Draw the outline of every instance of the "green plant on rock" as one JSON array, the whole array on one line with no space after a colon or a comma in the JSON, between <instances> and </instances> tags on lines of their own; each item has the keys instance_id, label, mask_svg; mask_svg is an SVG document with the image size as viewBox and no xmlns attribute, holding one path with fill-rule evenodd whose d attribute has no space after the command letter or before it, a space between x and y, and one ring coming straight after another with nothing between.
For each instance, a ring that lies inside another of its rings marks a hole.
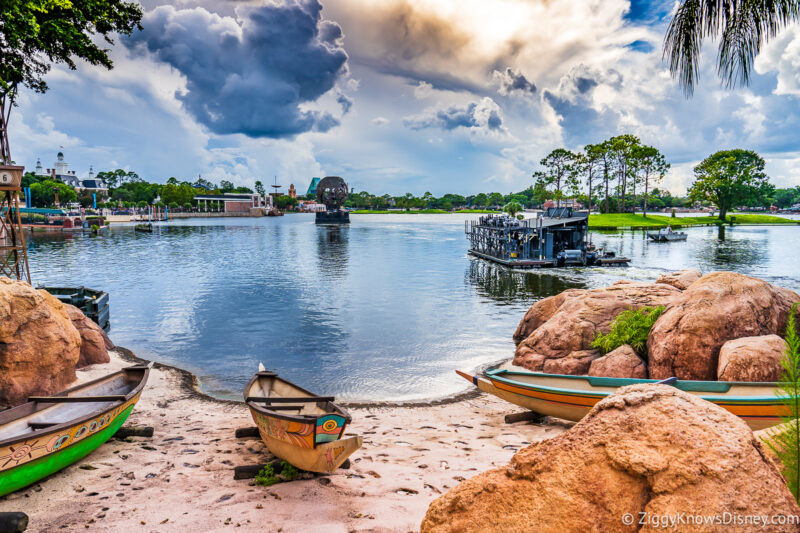
<instances>
[{"instance_id":1,"label":"green plant on rock","mask_svg":"<svg viewBox=\"0 0 800 533\"><path fill-rule=\"evenodd\" d=\"M605 334L598 332L591 346L601 351L604 355L624 345L630 345L639 356L647 361L647 341L651 328L655 322L664 311L664 305L655 307L644 307L637 309L629 309L619 314L611 323L609 333Z\"/></svg>"},{"instance_id":2,"label":"green plant on rock","mask_svg":"<svg viewBox=\"0 0 800 533\"><path fill-rule=\"evenodd\" d=\"M275 473L275 468L273 464L269 463L264 466L255 477L255 484L262 486L270 486L278 483L296 480L299 476L299 471L292 465L285 461L281 461L279 473Z\"/></svg>"},{"instance_id":3,"label":"green plant on rock","mask_svg":"<svg viewBox=\"0 0 800 533\"><path fill-rule=\"evenodd\" d=\"M788 346L781 363L783 370L776 395L781 399L784 407L783 424L769 431L766 443L775 453L783 464L783 474L789 488L800 503L800 337L797 330L796 319L798 304L794 304L789 314L785 339Z\"/></svg>"}]
</instances>

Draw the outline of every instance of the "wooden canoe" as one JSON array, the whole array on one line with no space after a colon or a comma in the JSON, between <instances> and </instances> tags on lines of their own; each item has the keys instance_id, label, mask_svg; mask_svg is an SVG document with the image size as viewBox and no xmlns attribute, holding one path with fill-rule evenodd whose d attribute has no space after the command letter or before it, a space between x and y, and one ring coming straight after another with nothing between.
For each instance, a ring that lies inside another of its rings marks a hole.
<instances>
[{"instance_id":1,"label":"wooden canoe","mask_svg":"<svg viewBox=\"0 0 800 533\"><path fill-rule=\"evenodd\" d=\"M482 376L476 376L460 371L456 372L481 390L538 413L568 420L577 421L584 417L596 403L613 393L620 387L640 383L657 383L657 380L563 375L497 369L488 371ZM743 419L754 431L770 427L782 422L781 415L784 411L782 402L775 394L778 387L777 383L763 382L729 382L677 380L673 386L720 406Z\"/></svg>"},{"instance_id":2,"label":"wooden canoe","mask_svg":"<svg viewBox=\"0 0 800 533\"><path fill-rule=\"evenodd\" d=\"M334 398L318 396L280 377L275 373L265 371L263 365L259 365L259 370L245 387L244 396L260 435L270 452L301 470L322 473L330 473L337 469L351 454L362 446L362 438L358 436L341 439L352 418L345 410L334 402Z\"/></svg>"},{"instance_id":3,"label":"wooden canoe","mask_svg":"<svg viewBox=\"0 0 800 533\"><path fill-rule=\"evenodd\" d=\"M52 396L31 397L28 402L0 413L0 496L16 491L58 471L88 455L111 437L127 419L139 399L148 377L151 364L144 366L140 365L129 367L101 378L71 388Z\"/></svg>"}]
</instances>

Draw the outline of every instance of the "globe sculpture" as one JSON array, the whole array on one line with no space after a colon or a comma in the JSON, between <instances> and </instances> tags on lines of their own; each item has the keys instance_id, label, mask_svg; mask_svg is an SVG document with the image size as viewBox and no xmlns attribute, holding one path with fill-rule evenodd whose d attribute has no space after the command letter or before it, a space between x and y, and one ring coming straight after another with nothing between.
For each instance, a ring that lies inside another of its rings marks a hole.
<instances>
[{"instance_id":1,"label":"globe sculpture","mask_svg":"<svg viewBox=\"0 0 800 533\"><path fill-rule=\"evenodd\" d=\"M349 212L342 208L348 199L349 189L347 184L341 177L335 176L329 176L324 178L318 183L316 192L317 202L326 205L327 212L318 212L316 216L316 223L331 223L335 224L344 223L349 223Z\"/></svg>"}]
</instances>

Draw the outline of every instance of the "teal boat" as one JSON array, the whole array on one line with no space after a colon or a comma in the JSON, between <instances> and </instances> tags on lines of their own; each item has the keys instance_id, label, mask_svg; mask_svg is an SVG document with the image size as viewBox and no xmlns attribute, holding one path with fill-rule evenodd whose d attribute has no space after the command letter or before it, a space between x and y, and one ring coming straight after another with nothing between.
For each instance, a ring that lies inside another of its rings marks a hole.
<instances>
[{"instance_id":1,"label":"teal boat","mask_svg":"<svg viewBox=\"0 0 800 533\"><path fill-rule=\"evenodd\" d=\"M152 363L125 368L102 378L79 385L52 396L31 397L28 402L0 413L0 497L16 491L59 471L89 454L110 438L127 419L141 395L146 383Z\"/></svg>"}]
</instances>

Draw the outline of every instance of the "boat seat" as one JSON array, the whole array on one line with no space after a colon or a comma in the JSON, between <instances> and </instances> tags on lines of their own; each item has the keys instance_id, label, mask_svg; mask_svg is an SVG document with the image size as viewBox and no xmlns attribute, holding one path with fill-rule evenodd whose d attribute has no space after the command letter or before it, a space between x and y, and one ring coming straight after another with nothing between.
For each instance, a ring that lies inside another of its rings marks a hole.
<instances>
[{"instance_id":1,"label":"boat seat","mask_svg":"<svg viewBox=\"0 0 800 533\"><path fill-rule=\"evenodd\" d=\"M96 402L126 401L126 395L104 395L102 396L47 396L43 397L37 396L28 397L28 402L53 403L73 403Z\"/></svg>"},{"instance_id":2,"label":"boat seat","mask_svg":"<svg viewBox=\"0 0 800 533\"><path fill-rule=\"evenodd\" d=\"M335 397L324 397L320 396L312 397L263 397L247 396L246 402L250 401L264 403L292 403L315 402L331 402L335 401Z\"/></svg>"},{"instance_id":3,"label":"boat seat","mask_svg":"<svg viewBox=\"0 0 800 533\"><path fill-rule=\"evenodd\" d=\"M31 429L36 430L43 429L61 424L63 422L28 422L28 425Z\"/></svg>"}]
</instances>

